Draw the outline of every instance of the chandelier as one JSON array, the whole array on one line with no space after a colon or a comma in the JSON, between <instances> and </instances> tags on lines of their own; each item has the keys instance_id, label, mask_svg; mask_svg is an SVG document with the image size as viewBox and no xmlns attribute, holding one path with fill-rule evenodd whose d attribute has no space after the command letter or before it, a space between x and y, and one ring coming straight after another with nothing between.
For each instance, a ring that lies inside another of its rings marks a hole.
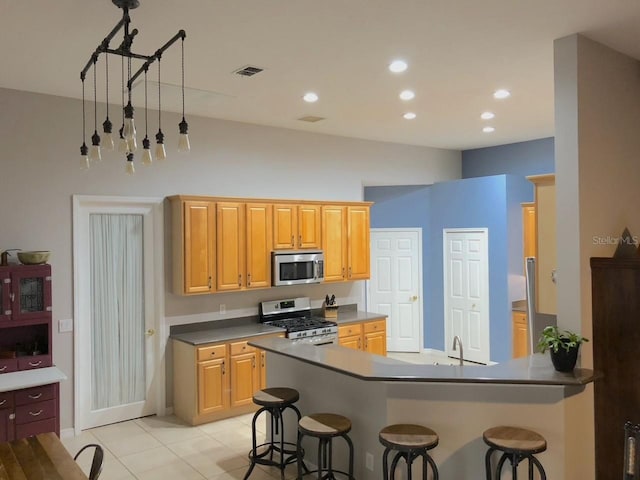
<instances>
[{"instance_id":1,"label":"chandelier","mask_svg":"<svg viewBox=\"0 0 640 480\"><path fill-rule=\"evenodd\" d=\"M164 145L164 134L161 128L161 60L163 53L177 41L181 39L181 71L182 121L178 124L179 132L178 151L185 152L191 150L188 135L188 125L185 119L184 84L184 41L187 33L182 29L150 56L132 52L132 45L135 37L139 33L137 29L131 30L129 11L139 6L139 0L112 0L113 3L123 11L122 18L98 46L81 72L82 90L83 138L81 149L81 168L89 168L92 162L101 161L101 148L114 151L113 124L109 117L109 54L121 56L122 125L119 131L119 142L118 151L126 156L126 173L135 174L134 155L137 149L137 133L134 120L134 108L131 103L132 95L132 87L140 75L144 75L144 105L145 135L143 141L142 164L151 166L153 159L150 148L152 144L148 137L148 119L147 112L148 96L147 79L149 68L157 60L158 92L158 131L155 136L156 142L155 156L157 160L163 160L167 157ZM106 118L102 124L104 134L102 138L98 133L96 68L100 54L104 54L106 94ZM86 134L85 80L90 69L93 73L94 132L91 137L91 148L87 147ZM110 48L110 42L123 29L123 38L118 48ZM132 59L145 62L136 71L132 73Z\"/></svg>"}]
</instances>

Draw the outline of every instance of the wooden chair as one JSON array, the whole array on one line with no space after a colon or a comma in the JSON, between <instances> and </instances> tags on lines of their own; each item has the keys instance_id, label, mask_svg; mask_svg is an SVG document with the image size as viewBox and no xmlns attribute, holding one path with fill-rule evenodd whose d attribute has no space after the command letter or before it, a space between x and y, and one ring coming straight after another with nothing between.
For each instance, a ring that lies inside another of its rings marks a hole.
<instances>
[{"instance_id":1,"label":"wooden chair","mask_svg":"<svg viewBox=\"0 0 640 480\"><path fill-rule=\"evenodd\" d=\"M103 449L100 445L96 444L87 444L78 451L74 457L74 460L77 460L80 454L85 450L92 447L95 448L91 465L89 476L89 480L98 480L102 470L102 465L104 457L104 453Z\"/></svg>"}]
</instances>

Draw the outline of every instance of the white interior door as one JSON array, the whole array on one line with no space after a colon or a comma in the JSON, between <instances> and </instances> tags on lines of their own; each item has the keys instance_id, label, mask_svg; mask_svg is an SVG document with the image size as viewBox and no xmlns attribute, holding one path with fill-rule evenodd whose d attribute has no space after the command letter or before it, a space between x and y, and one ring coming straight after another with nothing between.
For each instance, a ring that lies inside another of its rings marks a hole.
<instances>
[{"instance_id":1,"label":"white interior door","mask_svg":"<svg viewBox=\"0 0 640 480\"><path fill-rule=\"evenodd\" d=\"M162 223L162 199L128 199L76 196L74 200L74 291L75 301L74 338L75 360L74 386L75 398L75 431L158 413L164 409L164 370L160 361L160 338L164 337L159 320L163 314Z\"/></svg>"},{"instance_id":2,"label":"white interior door","mask_svg":"<svg viewBox=\"0 0 640 480\"><path fill-rule=\"evenodd\" d=\"M399 352L419 352L423 344L422 325L422 263L421 254L422 250L421 229L371 229L371 276L368 285L368 310L387 315L387 350Z\"/></svg>"},{"instance_id":3,"label":"white interior door","mask_svg":"<svg viewBox=\"0 0 640 480\"><path fill-rule=\"evenodd\" d=\"M488 228L479 229L444 229L444 297L445 319L445 350L448 355L457 357L459 352L453 352L453 338L458 335L463 342L464 359L485 364L490 361L489 296L488 251Z\"/></svg>"}]
</instances>

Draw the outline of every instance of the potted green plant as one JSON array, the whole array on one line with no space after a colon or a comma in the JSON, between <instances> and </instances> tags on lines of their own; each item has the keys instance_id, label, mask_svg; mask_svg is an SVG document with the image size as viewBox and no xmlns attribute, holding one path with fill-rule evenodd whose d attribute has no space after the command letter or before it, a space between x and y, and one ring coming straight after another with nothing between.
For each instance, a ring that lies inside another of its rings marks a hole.
<instances>
[{"instance_id":1,"label":"potted green plant","mask_svg":"<svg viewBox=\"0 0 640 480\"><path fill-rule=\"evenodd\" d=\"M561 330L556 326L546 326L543 330L537 346L538 350L542 353L549 349L552 362L556 370L562 372L569 372L574 370L580 345L584 342L588 342L588 339L568 330Z\"/></svg>"}]
</instances>

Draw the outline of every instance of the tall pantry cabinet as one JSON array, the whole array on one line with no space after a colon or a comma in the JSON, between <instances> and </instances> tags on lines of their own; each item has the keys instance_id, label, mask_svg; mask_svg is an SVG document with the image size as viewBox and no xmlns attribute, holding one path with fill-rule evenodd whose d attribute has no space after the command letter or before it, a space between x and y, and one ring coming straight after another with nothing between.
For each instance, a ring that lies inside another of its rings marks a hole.
<instances>
[{"instance_id":1,"label":"tall pantry cabinet","mask_svg":"<svg viewBox=\"0 0 640 480\"><path fill-rule=\"evenodd\" d=\"M596 479L601 480L617 480L622 478L624 453L624 424L628 421L640 424L640 357L638 350L640 343L640 258L591 258L592 287L592 338L594 370L598 375L594 383L595 456L596 466Z\"/></svg>"}]
</instances>

